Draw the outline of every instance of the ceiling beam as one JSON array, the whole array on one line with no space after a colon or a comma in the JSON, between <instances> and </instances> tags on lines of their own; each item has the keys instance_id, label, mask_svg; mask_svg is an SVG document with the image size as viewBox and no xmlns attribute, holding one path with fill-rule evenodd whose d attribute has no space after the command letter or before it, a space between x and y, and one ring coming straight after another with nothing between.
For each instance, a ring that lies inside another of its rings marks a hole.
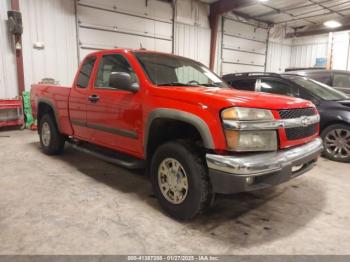
<instances>
[{"instance_id":1,"label":"ceiling beam","mask_svg":"<svg viewBox=\"0 0 350 262\"><path fill-rule=\"evenodd\" d=\"M293 32L286 34L286 38L309 36L323 34L328 34L326 33L341 31L350 30L350 18L344 18L338 21L343 25L337 28L330 28L326 27L322 24L323 25L317 25L309 26L299 30L295 28L294 32Z\"/></svg>"},{"instance_id":2,"label":"ceiling beam","mask_svg":"<svg viewBox=\"0 0 350 262\"><path fill-rule=\"evenodd\" d=\"M301 31L297 31L297 29L295 32L286 34L286 38L300 37L307 36L317 35L324 34L341 31L350 30L350 23L349 25L345 25L337 28L321 28L309 29Z\"/></svg>"}]
</instances>

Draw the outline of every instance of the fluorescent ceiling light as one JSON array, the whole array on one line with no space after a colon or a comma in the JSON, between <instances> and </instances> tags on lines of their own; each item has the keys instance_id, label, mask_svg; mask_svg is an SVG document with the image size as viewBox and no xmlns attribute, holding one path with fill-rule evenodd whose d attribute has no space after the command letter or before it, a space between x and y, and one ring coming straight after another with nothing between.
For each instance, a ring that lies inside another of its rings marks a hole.
<instances>
[{"instance_id":1,"label":"fluorescent ceiling light","mask_svg":"<svg viewBox=\"0 0 350 262\"><path fill-rule=\"evenodd\" d=\"M268 0L257 0L260 2L266 2L270 0Z\"/></svg>"},{"instance_id":2,"label":"fluorescent ceiling light","mask_svg":"<svg viewBox=\"0 0 350 262\"><path fill-rule=\"evenodd\" d=\"M328 20L330 21L327 21L323 23L324 25L325 26L329 28L336 28L341 26L342 24L338 22L333 20Z\"/></svg>"}]
</instances>

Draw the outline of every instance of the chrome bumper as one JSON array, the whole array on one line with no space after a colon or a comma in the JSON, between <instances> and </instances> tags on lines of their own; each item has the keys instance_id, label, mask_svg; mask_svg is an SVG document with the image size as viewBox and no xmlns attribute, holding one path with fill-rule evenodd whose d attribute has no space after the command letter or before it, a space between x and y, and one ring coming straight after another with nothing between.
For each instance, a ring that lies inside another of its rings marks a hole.
<instances>
[{"instance_id":1,"label":"chrome bumper","mask_svg":"<svg viewBox=\"0 0 350 262\"><path fill-rule=\"evenodd\" d=\"M242 176L257 176L281 171L287 167L299 164L303 159L308 159L313 156L318 157L323 148L323 144L321 138L317 138L312 141L304 145L280 151L267 153L249 154L232 156L211 154L207 154L206 157L207 164L209 169Z\"/></svg>"}]
</instances>

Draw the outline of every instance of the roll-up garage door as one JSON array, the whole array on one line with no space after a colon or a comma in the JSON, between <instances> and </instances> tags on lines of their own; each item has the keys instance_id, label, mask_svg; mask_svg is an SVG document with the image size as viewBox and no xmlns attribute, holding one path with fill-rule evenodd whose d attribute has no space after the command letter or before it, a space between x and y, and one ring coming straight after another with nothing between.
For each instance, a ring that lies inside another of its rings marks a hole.
<instances>
[{"instance_id":1,"label":"roll-up garage door","mask_svg":"<svg viewBox=\"0 0 350 262\"><path fill-rule=\"evenodd\" d=\"M266 55L267 49L268 29L258 27L231 19L232 18L223 17L222 23L223 23L222 41L221 48L221 73L226 74L240 72L263 72L265 68Z\"/></svg>"},{"instance_id":2,"label":"roll-up garage door","mask_svg":"<svg viewBox=\"0 0 350 262\"><path fill-rule=\"evenodd\" d=\"M173 48L173 10L171 4L165 1L153 0L141 1L143 0L106 0L102 1L98 0L79 0L77 3L77 13L79 49L80 59L83 59L86 54L96 50L119 48L144 48L152 50L171 53Z\"/></svg>"}]
</instances>

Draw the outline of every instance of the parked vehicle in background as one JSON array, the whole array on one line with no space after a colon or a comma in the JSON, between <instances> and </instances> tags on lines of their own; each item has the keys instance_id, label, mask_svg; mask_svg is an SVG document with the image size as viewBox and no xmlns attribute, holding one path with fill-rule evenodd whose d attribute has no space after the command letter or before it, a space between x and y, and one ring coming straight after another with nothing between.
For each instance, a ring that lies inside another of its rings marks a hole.
<instances>
[{"instance_id":1,"label":"parked vehicle in background","mask_svg":"<svg viewBox=\"0 0 350 262\"><path fill-rule=\"evenodd\" d=\"M236 89L271 93L296 97L306 99L312 101L317 107L321 117L320 125L321 137L323 138L324 150L324 155L328 158L336 161L345 162L350 162L350 97L344 93L326 85L311 79L302 76L291 74L259 73L237 73L223 76L223 79Z\"/></svg>"},{"instance_id":2,"label":"parked vehicle in background","mask_svg":"<svg viewBox=\"0 0 350 262\"><path fill-rule=\"evenodd\" d=\"M296 74L310 78L322 83L323 83L345 93L350 94L350 71L340 70L321 70L310 69L306 70L288 71L288 73Z\"/></svg>"},{"instance_id":3,"label":"parked vehicle in background","mask_svg":"<svg viewBox=\"0 0 350 262\"><path fill-rule=\"evenodd\" d=\"M322 140L318 138L319 116L315 106L310 102L305 100L266 94L249 93L230 89L221 79L203 65L190 59L172 55L141 50L118 49L102 51L90 54L85 58L77 72L72 88L48 85L33 85L31 91L31 100L34 114L39 122L39 136L44 153L51 155L62 152L65 141L69 141L78 149L111 162L130 168L149 167L154 192L162 207L172 216L179 219L191 219L205 209L211 202L214 193L228 194L265 188L285 182L304 173L313 167L322 149Z\"/></svg>"}]
</instances>

